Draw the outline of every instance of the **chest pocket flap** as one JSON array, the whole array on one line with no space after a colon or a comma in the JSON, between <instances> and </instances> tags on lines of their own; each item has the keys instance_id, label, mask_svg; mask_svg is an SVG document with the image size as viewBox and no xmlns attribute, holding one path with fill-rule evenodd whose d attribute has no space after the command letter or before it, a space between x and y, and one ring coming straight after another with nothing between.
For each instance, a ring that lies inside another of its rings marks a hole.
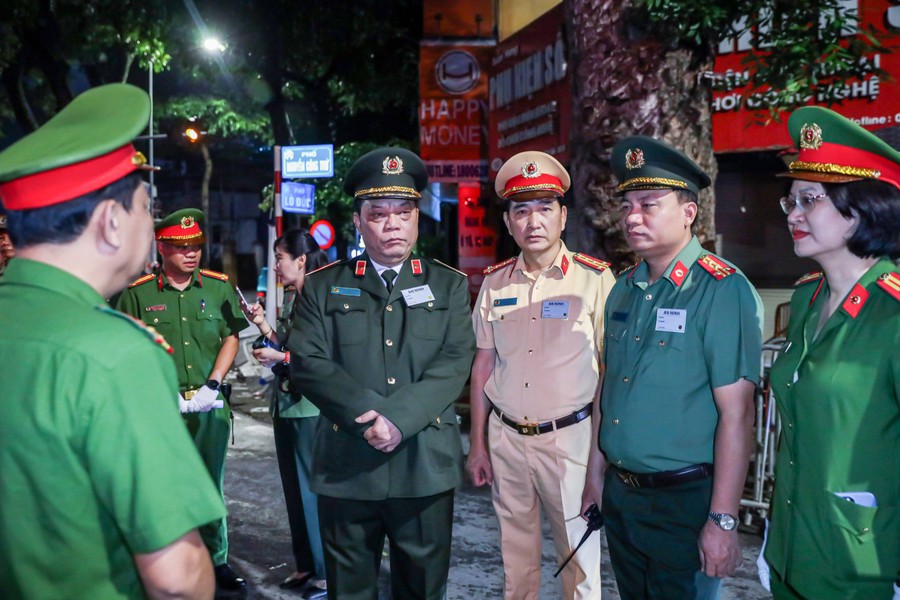
<instances>
[{"instance_id":1,"label":"chest pocket flap","mask_svg":"<svg viewBox=\"0 0 900 600\"><path fill-rule=\"evenodd\" d=\"M367 337L366 303L367 299L362 296L351 296L334 294L327 297L325 307L326 314L333 320L336 334L336 341L341 345L362 343Z\"/></svg>"}]
</instances>

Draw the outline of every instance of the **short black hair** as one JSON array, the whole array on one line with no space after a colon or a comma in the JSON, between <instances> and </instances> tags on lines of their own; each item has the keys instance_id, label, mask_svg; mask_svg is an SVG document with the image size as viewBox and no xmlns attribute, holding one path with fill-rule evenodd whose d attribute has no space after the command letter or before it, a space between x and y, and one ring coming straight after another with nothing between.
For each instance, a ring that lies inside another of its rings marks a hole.
<instances>
[{"instance_id":1,"label":"short black hair","mask_svg":"<svg viewBox=\"0 0 900 600\"><path fill-rule=\"evenodd\" d=\"M698 196L693 191L686 189L673 189L679 204L681 205L687 202L691 202L699 205Z\"/></svg>"},{"instance_id":2,"label":"short black hair","mask_svg":"<svg viewBox=\"0 0 900 600\"><path fill-rule=\"evenodd\" d=\"M847 247L855 255L862 258L878 258L886 256L894 260L900 258L900 189L891 184L877 180L866 179L847 183L822 183L823 187L828 197L841 215L847 218L858 217L858 224L853 234L847 241Z\"/></svg>"},{"instance_id":3,"label":"short black hair","mask_svg":"<svg viewBox=\"0 0 900 600\"><path fill-rule=\"evenodd\" d=\"M97 206L104 200L112 199L122 205L130 213L134 192L143 182L140 172L133 172L98 190L93 191L68 201L40 208L21 210L8 210L7 214L9 233L14 245L18 248L22 248L42 243L63 244L75 240L82 234Z\"/></svg>"},{"instance_id":4,"label":"short black hair","mask_svg":"<svg viewBox=\"0 0 900 600\"><path fill-rule=\"evenodd\" d=\"M284 232L282 236L278 237L273 244L273 250L277 250L281 246L292 258L296 259L302 256L306 256L306 272L316 270L327 263L327 255L320 247L314 237L304 230L298 229L292 229Z\"/></svg>"}]
</instances>

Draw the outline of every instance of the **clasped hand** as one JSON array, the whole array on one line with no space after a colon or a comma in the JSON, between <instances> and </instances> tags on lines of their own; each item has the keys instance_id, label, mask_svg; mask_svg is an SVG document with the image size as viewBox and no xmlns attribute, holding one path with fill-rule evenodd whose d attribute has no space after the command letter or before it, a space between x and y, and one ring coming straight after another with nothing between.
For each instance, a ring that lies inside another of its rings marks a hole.
<instances>
[{"instance_id":1,"label":"clasped hand","mask_svg":"<svg viewBox=\"0 0 900 600\"><path fill-rule=\"evenodd\" d=\"M183 396L179 393L179 409L181 413L195 413L208 412L214 408L222 408L222 402L218 400L218 392L204 385L194 394L190 400L185 400Z\"/></svg>"},{"instance_id":2,"label":"clasped hand","mask_svg":"<svg viewBox=\"0 0 900 600\"><path fill-rule=\"evenodd\" d=\"M402 440L402 434L393 422L375 410L369 410L355 419L355 423L367 423L371 422L371 426L364 432L364 437L373 448L382 452L388 453L394 450Z\"/></svg>"}]
</instances>

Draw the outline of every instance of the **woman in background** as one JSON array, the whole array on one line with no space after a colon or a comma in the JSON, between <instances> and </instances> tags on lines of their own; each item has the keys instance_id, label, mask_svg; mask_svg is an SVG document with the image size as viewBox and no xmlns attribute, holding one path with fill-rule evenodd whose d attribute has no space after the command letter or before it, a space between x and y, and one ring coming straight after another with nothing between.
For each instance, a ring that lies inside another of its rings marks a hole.
<instances>
[{"instance_id":1,"label":"woman in background","mask_svg":"<svg viewBox=\"0 0 900 600\"><path fill-rule=\"evenodd\" d=\"M890 599L900 563L900 275L894 262L900 255L900 153L843 116L821 107L805 107L793 112L788 124L792 139L800 147L799 155L785 175L793 179L789 194L780 200L797 255L815 260L823 271L804 276L796 284L785 348L771 369L771 381L783 425L776 465L775 488L765 558L771 568L771 585L775 599Z\"/></svg>"},{"instance_id":2,"label":"woman in background","mask_svg":"<svg viewBox=\"0 0 900 600\"><path fill-rule=\"evenodd\" d=\"M297 391L290 389L286 371L291 355L282 349L288 335L294 303L303 285L306 273L323 266L328 260L312 236L301 230L288 230L274 242L275 270L285 287L284 301L275 329L267 323L262 304L244 305L244 311L250 321L258 327L263 338L254 344L253 354L264 366L271 367L276 374L270 411L272 415L276 450L291 533L296 570L281 584L282 588L300 589L303 598L307 600L326 598L325 570L322 545L318 521L317 497L309 488L313 442L319 410Z\"/></svg>"}]
</instances>

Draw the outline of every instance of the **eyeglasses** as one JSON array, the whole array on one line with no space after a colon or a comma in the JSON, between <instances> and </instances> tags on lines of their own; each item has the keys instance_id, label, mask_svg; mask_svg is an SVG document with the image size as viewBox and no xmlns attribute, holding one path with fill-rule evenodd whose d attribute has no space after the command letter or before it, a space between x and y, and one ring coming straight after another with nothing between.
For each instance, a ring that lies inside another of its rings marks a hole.
<instances>
[{"instance_id":1,"label":"eyeglasses","mask_svg":"<svg viewBox=\"0 0 900 600\"><path fill-rule=\"evenodd\" d=\"M790 215L793 211L795 207L798 208L801 214L807 213L813 209L817 201L827 197L827 193L823 193L815 195L806 193L795 196L789 195L782 197L779 201L781 208L786 215Z\"/></svg>"}]
</instances>

